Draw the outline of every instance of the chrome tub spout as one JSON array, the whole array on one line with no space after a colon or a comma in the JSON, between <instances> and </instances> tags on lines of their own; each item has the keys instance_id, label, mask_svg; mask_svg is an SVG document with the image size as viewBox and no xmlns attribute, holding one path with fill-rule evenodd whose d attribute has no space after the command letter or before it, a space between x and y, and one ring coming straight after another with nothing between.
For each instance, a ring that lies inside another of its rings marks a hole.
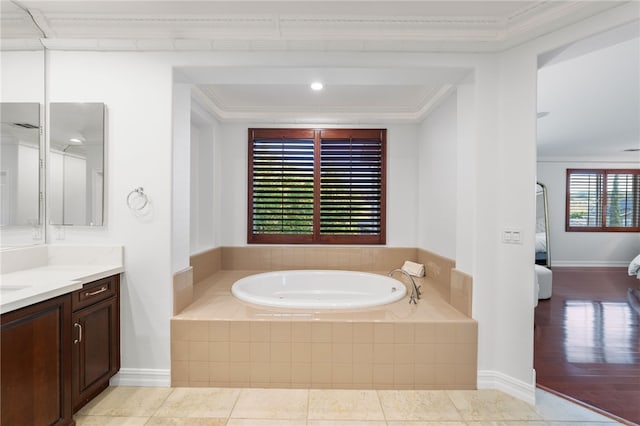
<instances>
[{"instance_id":1,"label":"chrome tub spout","mask_svg":"<svg viewBox=\"0 0 640 426\"><path fill-rule=\"evenodd\" d=\"M418 286L411 275L402 269L398 268L393 270L389 272L388 277L392 277L395 272L399 272L408 277L412 285L412 289L409 302L411 304L417 304L417 300L419 300L421 295L421 289L420 291L421 286Z\"/></svg>"}]
</instances>

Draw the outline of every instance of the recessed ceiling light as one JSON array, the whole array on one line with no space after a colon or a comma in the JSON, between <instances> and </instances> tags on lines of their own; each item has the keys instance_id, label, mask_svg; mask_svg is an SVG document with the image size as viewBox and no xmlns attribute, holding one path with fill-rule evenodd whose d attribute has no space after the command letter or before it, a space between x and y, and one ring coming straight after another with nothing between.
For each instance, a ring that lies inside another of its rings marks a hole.
<instances>
[{"instance_id":1,"label":"recessed ceiling light","mask_svg":"<svg viewBox=\"0 0 640 426\"><path fill-rule=\"evenodd\" d=\"M312 82L310 86L312 90L317 91L319 91L323 89L323 84L320 82Z\"/></svg>"}]
</instances>

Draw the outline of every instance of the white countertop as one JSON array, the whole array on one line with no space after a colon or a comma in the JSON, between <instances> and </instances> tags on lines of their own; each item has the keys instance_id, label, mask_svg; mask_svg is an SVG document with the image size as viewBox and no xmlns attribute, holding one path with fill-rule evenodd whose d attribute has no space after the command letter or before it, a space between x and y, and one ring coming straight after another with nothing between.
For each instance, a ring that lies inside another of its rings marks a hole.
<instances>
[{"instance_id":1,"label":"white countertop","mask_svg":"<svg viewBox=\"0 0 640 426\"><path fill-rule=\"evenodd\" d=\"M56 259L55 247L47 257L49 260L48 264L33 264L26 268L3 273L0 276L0 313L5 313L80 289L84 284L119 273L124 272L120 247L120 256L108 256L102 260L109 263L86 262L82 259L78 259L79 264L73 264L73 259L65 259L64 264L57 264ZM21 260L21 256L26 256L32 260L37 257L33 250L24 249L23 253L2 253L3 257ZM91 251L91 247L81 247L85 251ZM118 250L111 247L111 251L117 252ZM97 250L104 252L104 247ZM2 271L7 271L7 267Z\"/></svg>"}]
</instances>

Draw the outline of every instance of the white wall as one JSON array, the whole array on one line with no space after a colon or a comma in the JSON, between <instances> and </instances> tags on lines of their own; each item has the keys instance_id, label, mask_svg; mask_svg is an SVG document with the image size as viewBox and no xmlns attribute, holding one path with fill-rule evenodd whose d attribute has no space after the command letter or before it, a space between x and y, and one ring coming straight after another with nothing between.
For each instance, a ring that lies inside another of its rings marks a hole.
<instances>
[{"instance_id":1,"label":"white wall","mask_svg":"<svg viewBox=\"0 0 640 426\"><path fill-rule=\"evenodd\" d=\"M0 73L0 81L2 89L0 92L0 101L5 102L33 102L41 104L44 102L44 84L45 80L44 69L44 51L0 51L0 60L2 64L2 73Z\"/></svg>"},{"instance_id":2,"label":"white wall","mask_svg":"<svg viewBox=\"0 0 640 426\"><path fill-rule=\"evenodd\" d=\"M417 125L382 124L382 123L368 126L356 125L352 127L387 128L387 246L396 247L415 247L417 243L418 227L417 223L418 197L417 184L418 148ZM222 246L242 246L247 244L247 139L247 129L253 127L264 127L264 125L249 123L228 123L222 125L222 151L221 155L224 160L222 164L222 204L224 208L222 214ZM322 124L314 123L311 127L322 127ZM294 127L305 127L298 124Z\"/></svg>"},{"instance_id":3,"label":"white wall","mask_svg":"<svg viewBox=\"0 0 640 426\"><path fill-rule=\"evenodd\" d=\"M190 250L190 254L195 254L216 247L216 237L218 232L217 221L218 212L216 210L219 204L219 195L215 188L219 184L216 172L220 173L220 159L214 153L219 142L215 137L218 124L216 120L208 115L196 104L192 102L191 129L191 169L190 173L191 187Z\"/></svg>"},{"instance_id":4,"label":"white wall","mask_svg":"<svg viewBox=\"0 0 640 426\"><path fill-rule=\"evenodd\" d=\"M535 162L531 160L535 157L537 56L525 47L500 54L499 71L499 100L497 105L499 128L497 142L483 148L483 155L489 157L483 167L498 163L491 184L484 189L486 196L494 202L490 211L495 216L498 227L488 238L499 243L494 259L496 287L492 302L493 310L494 340L492 365L501 367L491 369L519 381L523 384L533 384L533 343L534 269L535 201ZM523 244L505 244L500 242L501 232L507 228L520 230L523 237ZM501 195L497 199L486 192L494 191Z\"/></svg>"},{"instance_id":5,"label":"white wall","mask_svg":"<svg viewBox=\"0 0 640 426\"><path fill-rule=\"evenodd\" d=\"M476 248L476 228L478 216L477 210L478 206L475 177L477 173L476 134L477 120L475 111L476 107L475 99L476 95L476 88L474 82L475 75L469 74L465 80L458 85L456 92L456 102L457 106L456 117L457 150L456 159L457 164L456 213L456 233L455 252L456 267L460 270L472 274L474 270Z\"/></svg>"},{"instance_id":6,"label":"white wall","mask_svg":"<svg viewBox=\"0 0 640 426\"><path fill-rule=\"evenodd\" d=\"M190 209L191 205L190 198L191 193L190 186L190 158L191 138L190 134L191 126L191 85L182 83L176 83L173 88L172 117L172 166L171 170L172 184L171 218L172 224L171 236L172 262L172 272L181 271L189 266L190 242Z\"/></svg>"},{"instance_id":7,"label":"white wall","mask_svg":"<svg viewBox=\"0 0 640 426\"><path fill-rule=\"evenodd\" d=\"M566 188L566 169L571 168L619 168L640 168L640 163L574 162L563 162L545 161L537 163L537 179L546 185L548 189L549 217L550 227L550 245L552 266L628 266L629 262L640 253L640 238L637 233L605 232L565 232Z\"/></svg>"},{"instance_id":8,"label":"white wall","mask_svg":"<svg viewBox=\"0 0 640 426\"><path fill-rule=\"evenodd\" d=\"M171 205L172 171L172 79L171 62L166 55L158 54L48 51L49 63L47 83L49 102L105 102L107 111L106 168L105 172L107 221L104 227L52 227L51 242L55 244L124 244L125 270L121 284L122 302L121 306L122 370L121 376L127 376L129 371L146 372L137 383L152 383L155 376L161 384L168 384L170 359L169 325L172 309ZM151 203L144 212L134 212L127 207L126 196L136 187L143 187Z\"/></svg>"},{"instance_id":9,"label":"white wall","mask_svg":"<svg viewBox=\"0 0 640 426\"><path fill-rule=\"evenodd\" d=\"M457 197L457 156L457 96L454 91L436 110L432 111L420 126L420 136L418 174L419 207L417 220L419 233L417 246L452 259L456 259Z\"/></svg>"}]
</instances>

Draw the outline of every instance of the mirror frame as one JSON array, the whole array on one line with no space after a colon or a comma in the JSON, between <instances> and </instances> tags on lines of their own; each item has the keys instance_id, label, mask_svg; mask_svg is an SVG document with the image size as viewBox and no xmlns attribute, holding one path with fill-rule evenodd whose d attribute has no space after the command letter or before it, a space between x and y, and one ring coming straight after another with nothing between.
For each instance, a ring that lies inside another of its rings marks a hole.
<instances>
[{"instance_id":1,"label":"mirror frame","mask_svg":"<svg viewBox=\"0 0 640 426\"><path fill-rule=\"evenodd\" d=\"M550 269L551 268L550 231L549 219L548 198L548 191L546 185L538 181L535 184L541 188L541 193L543 205L543 210L545 225L545 253L544 266ZM536 197L539 195L536 189ZM536 212L536 222L538 217ZM536 264L538 261L536 258Z\"/></svg>"}]
</instances>

